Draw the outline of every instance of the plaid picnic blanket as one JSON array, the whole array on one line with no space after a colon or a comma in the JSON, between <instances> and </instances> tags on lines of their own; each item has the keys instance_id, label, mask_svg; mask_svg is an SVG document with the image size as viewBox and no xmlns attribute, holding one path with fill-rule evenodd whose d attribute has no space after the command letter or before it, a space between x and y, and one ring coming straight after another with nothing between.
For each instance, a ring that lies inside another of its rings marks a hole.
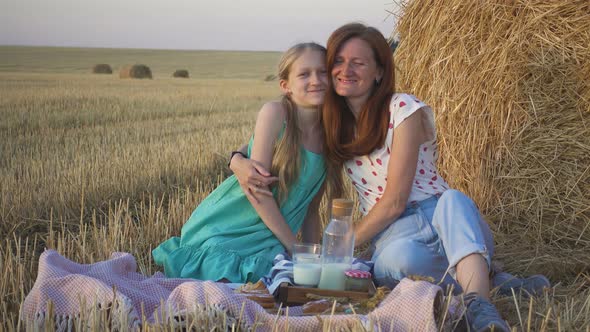
<instances>
[{"instance_id":1,"label":"plaid picnic blanket","mask_svg":"<svg viewBox=\"0 0 590 332\"><path fill-rule=\"evenodd\" d=\"M107 310L111 321L111 328L126 328L139 330L144 323L164 323L168 326L181 327L187 322L186 316L192 313L203 313L210 318L210 322L200 322L204 324L222 320L228 329L234 324L239 328L263 331L290 329L294 331L322 330L328 326L331 331L361 323L365 328L387 331L406 331L410 330L437 331L434 309L435 300L443 294L440 288L427 282L404 279L381 303L377 308L367 315L346 315L314 316L299 316L302 307L291 307L281 315L269 313L256 303L235 292L225 284L216 282L174 278L167 278L159 272L150 277L137 272L137 263L130 253L112 253L111 259L91 264L79 264L69 260L53 250L47 250L40 256L38 274L34 285L21 306L21 318L27 326L42 328L49 319L59 332L73 329L77 317L88 317L88 309Z\"/></svg>"}]
</instances>

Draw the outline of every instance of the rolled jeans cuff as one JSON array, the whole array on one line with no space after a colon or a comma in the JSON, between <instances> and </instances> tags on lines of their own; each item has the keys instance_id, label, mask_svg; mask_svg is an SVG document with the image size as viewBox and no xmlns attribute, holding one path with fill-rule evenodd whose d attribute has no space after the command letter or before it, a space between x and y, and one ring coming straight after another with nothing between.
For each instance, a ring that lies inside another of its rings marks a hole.
<instances>
[{"instance_id":1,"label":"rolled jeans cuff","mask_svg":"<svg viewBox=\"0 0 590 332\"><path fill-rule=\"evenodd\" d=\"M462 246L462 248L454 251L451 256L448 256L449 266L447 272L453 279L457 280L456 271L456 267L459 262L466 257L472 254L480 254L484 258L486 262L488 267L489 272L491 268L491 257L488 250L486 246L479 243L469 243L469 244Z\"/></svg>"}]
</instances>

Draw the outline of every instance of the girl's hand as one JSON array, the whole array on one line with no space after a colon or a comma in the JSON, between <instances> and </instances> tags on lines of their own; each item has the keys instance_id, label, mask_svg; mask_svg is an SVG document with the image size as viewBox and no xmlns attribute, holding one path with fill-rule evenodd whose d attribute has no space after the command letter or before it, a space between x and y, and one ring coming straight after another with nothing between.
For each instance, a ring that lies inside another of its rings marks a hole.
<instances>
[{"instance_id":1,"label":"girl's hand","mask_svg":"<svg viewBox=\"0 0 590 332\"><path fill-rule=\"evenodd\" d=\"M268 188L269 185L277 181L278 177L271 176L270 172L267 171L266 168L256 161L245 158L241 154L237 154L230 160L230 168L233 172L246 196L257 202L260 202L256 197L257 194L273 197L272 193Z\"/></svg>"}]
</instances>

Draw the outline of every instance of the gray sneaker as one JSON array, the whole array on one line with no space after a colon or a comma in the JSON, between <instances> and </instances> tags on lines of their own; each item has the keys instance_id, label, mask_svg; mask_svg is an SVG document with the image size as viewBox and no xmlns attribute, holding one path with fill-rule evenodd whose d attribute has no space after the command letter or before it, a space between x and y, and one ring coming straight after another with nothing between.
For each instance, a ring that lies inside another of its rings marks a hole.
<instances>
[{"instance_id":1,"label":"gray sneaker","mask_svg":"<svg viewBox=\"0 0 590 332\"><path fill-rule=\"evenodd\" d=\"M488 300L473 293L471 293L466 295L464 299L467 304L466 313L467 323L470 328L469 331L482 332L494 331L497 332L509 332L511 331L508 325L500 316L495 306Z\"/></svg>"},{"instance_id":2,"label":"gray sneaker","mask_svg":"<svg viewBox=\"0 0 590 332\"><path fill-rule=\"evenodd\" d=\"M533 275L527 278L519 278L509 273L504 272L500 272L495 274L492 280L493 288L497 289L497 293L504 296L512 296L512 288L516 294L521 292L525 297L532 296L537 296L543 294L543 289L551 287L549 280L544 275Z\"/></svg>"}]
</instances>

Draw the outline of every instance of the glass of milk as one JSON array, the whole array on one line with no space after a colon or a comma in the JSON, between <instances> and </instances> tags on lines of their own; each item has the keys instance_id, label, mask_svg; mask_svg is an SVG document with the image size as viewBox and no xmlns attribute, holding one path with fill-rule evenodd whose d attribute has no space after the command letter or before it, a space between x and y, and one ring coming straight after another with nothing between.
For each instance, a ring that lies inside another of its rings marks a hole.
<instances>
[{"instance_id":1,"label":"glass of milk","mask_svg":"<svg viewBox=\"0 0 590 332\"><path fill-rule=\"evenodd\" d=\"M303 243L298 243L294 245L292 252L293 256L293 262L294 280L295 284L308 287L317 287L320 280L321 271L322 269L320 259L321 245L317 244Z\"/></svg>"}]
</instances>

